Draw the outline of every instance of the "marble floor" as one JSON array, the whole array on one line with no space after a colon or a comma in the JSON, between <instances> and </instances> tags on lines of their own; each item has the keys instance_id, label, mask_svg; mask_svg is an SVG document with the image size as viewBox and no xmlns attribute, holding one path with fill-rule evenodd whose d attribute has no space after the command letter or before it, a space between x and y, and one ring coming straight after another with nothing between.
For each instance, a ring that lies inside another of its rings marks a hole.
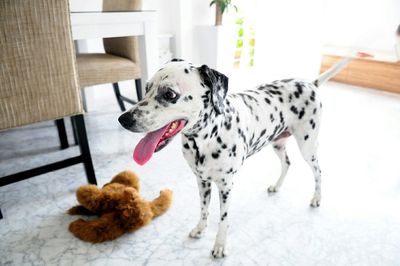
<instances>
[{"instance_id":1,"label":"marble floor","mask_svg":"<svg viewBox=\"0 0 400 266\"><path fill-rule=\"evenodd\" d=\"M94 164L99 184L105 184L116 172L131 168L141 176L142 194L147 200L157 196L160 189L169 188L174 191L174 202L170 210L148 226L111 242L100 244L88 244L73 237L68 230L68 224L76 218L67 215L66 210L76 203L74 190L87 181L81 164L0 188L0 206L5 217L0 222L0 265L290 265L400 265L400 96L330 82L319 91L324 104L324 116L320 140L319 156L323 175L322 190L323 199L320 209L310 209L309 204L313 190L313 180L311 172L301 157L294 141L289 141L288 150L292 164L282 189L277 195L269 196L266 188L277 179L280 169L279 161L270 147L249 159L236 178L230 216L230 228L228 246L229 256L220 260L210 259L210 253L217 228L218 216L218 199L215 187L212 193L210 222L206 235L200 240L188 239L188 232L197 223L199 207L196 182L180 151L180 141L176 139L142 168L132 161L132 150L140 137L124 130L117 124L118 108L110 90L86 116L87 129ZM53 122L48 122L0 133L0 176L15 172L78 153L77 147L59 151L57 135Z\"/></svg>"}]
</instances>

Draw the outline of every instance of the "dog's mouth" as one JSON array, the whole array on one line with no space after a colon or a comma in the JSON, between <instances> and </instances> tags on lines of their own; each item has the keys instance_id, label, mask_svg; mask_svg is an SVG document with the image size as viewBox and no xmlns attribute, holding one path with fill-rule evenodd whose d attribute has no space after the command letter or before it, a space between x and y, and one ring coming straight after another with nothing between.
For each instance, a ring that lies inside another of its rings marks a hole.
<instances>
[{"instance_id":1,"label":"dog's mouth","mask_svg":"<svg viewBox=\"0 0 400 266\"><path fill-rule=\"evenodd\" d=\"M154 153L159 151L167 145L171 139L183 129L186 124L186 120L180 119L169 123L163 127L157 130L147 133L145 137L141 139L135 148L133 155L134 161L140 165L143 165L148 162Z\"/></svg>"}]
</instances>

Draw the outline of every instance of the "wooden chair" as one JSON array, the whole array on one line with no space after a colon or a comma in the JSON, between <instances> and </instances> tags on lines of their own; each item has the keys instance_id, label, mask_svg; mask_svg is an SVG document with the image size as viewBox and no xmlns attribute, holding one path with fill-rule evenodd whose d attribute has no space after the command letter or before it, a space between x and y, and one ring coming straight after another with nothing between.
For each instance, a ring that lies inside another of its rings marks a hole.
<instances>
[{"instance_id":1,"label":"wooden chair","mask_svg":"<svg viewBox=\"0 0 400 266\"><path fill-rule=\"evenodd\" d=\"M126 110L124 102L134 104L137 102L122 95L117 82L127 80L135 80L136 90L138 101L142 100L141 76L139 64L139 54L138 41L137 37L119 37L117 38L107 38L103 39L105 53L89 53L77 54L78 71L81 87L112 83L117 100L122 112ZM103 11L132 11L141 10L142 4L142 0L103 0Z\"/></svg>"},{"instance_id":2,"label":"wooden chair","mask_svg":"<svg viewBox=\"0 0 400 266\"><path fill-rule=\"evenodd\" d=\"M0 130L5 130L42 121L57 120L70 116L74 122L81 154L64 160L6 176L0 178L0 186L4 186L9 184L76 164L83 163L89 183L96 184L96 180L85 128L80 90L77 71L75 54L71 32L69 8L69 0L36 0L32 1L20 0L1 0L0 6Z\"/></svg>"}]
</instances>

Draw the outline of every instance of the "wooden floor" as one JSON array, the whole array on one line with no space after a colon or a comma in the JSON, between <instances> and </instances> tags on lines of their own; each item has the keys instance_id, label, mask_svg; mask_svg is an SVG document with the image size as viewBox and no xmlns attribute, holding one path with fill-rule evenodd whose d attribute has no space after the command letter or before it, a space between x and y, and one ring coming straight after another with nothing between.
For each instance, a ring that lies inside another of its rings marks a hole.
<instances>
[{"instance_id":1,"label":"wooden floor","mask_svg":"<svg viewBox=\"0 0 400 266\"><path fill-rule=\"evenodd\" d=\"M388 62L357 58L350 62L349 65L332 79L333 80L349 84L361 86L376 89L392 92L400 93L400 62ZM328 69L328 68L341 59L342 58L338 56L324 55L321 67L321 73Z\"/></svg>"}]
</instances>

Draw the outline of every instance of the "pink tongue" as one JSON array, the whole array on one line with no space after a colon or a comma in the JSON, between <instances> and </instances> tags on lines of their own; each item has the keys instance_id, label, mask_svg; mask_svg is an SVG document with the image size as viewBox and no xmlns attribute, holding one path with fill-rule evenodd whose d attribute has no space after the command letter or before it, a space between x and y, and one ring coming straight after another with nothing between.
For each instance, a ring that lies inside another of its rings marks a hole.
<instances>
[{"instance_id":1,"label":"pink tongue","mask_svg":"<svg viewBox=\"0 0 400 266\"><path fill-rule=\"evenodd\" d=\"M140 141L137 145L134 151L133 156L134 161L140 165L144 165L147 161L149 161L153 154L161 138L169 126L171 124L167 124L166 126L155 131L149 133L142 139Z\"/></svg>"}]
</instances>

